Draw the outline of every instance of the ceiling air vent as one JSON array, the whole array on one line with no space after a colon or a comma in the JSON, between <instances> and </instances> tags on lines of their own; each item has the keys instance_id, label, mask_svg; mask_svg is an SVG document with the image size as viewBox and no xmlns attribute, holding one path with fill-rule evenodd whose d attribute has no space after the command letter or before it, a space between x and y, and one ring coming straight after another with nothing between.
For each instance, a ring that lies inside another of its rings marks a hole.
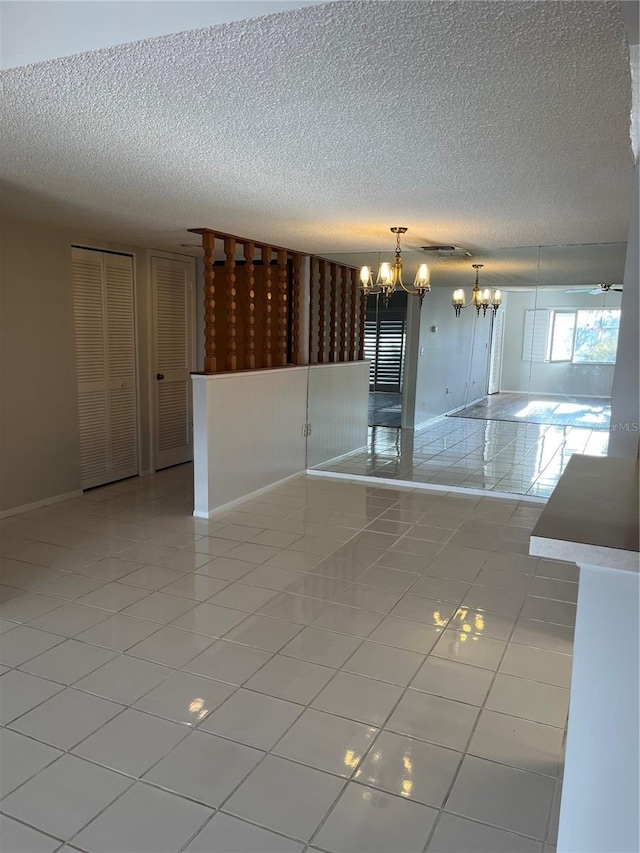
<instances>
[{"instance_id":1,"label":"ceiling air vent","mask_svg":"<svg viewBox=\"0 0 640 853\"><path fill-rule=\"evenodd\" d=\"M457 246L445 245L427 245L420 248L426 252L433 253L445 257L472 257L471 253Z\"/></svg>"}]
</instances>

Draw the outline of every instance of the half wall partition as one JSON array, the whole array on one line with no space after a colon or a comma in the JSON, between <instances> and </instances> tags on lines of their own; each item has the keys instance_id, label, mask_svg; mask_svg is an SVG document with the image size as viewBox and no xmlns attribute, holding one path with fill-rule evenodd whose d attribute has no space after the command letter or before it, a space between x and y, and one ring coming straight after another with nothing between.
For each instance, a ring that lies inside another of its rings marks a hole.
<instances>
[{"instance_id":1,"label":"half wall partition","mask_svg":"<svg viewBox=\"0 0 640 853\"><path fill-rule=\"evenodd\" d=\"M226 506L307 470L307 455L314 466L366 446L368 368L362 357L364 342L364 301L357 286L356 268L206 229L193 229L202 236L204 289L204 372L193 375L195 516L208 517Z\"/></svg>"}]
</instances>

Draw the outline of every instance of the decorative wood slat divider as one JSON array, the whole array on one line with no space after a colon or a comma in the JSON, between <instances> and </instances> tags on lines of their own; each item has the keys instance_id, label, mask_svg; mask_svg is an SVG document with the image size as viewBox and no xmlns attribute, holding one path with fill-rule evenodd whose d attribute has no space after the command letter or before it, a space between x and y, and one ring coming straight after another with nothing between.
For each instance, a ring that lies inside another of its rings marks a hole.
<instances>
[{"instance_id":1,"label":"decorative wood slat divider","mask_svg":"<svg viewBox=\"0 0 640 853\"><path fill-rule=\"evenodd\" d=\"M236 324L237 320L236 311L236 287L235 262L236 240L231 237L226 237L224 241L225 263L225 275L227 287L227 339L226 370L233 371L237 370L236 337Z\"/></svg>"},{"instance_id":2,"label":"decorative wood slat divider","mask_svg":"<svg viewBox=\"0 0 640 853\"><path fill-rule=\"evenodd\" d=\"M319 259L313 256L310 260L310 280L309 305L308 342L309 361L312 363L317 363L318 359L317 355L318 345L316 341L319 334L319 309L316 304L319 299Z\"/></svg>"},{"instance_id":3,"label":"decorative wood slat divider","mask_svg":"<svg viewBox=\"0 0 640 853\"><path fill-rule=\"evenodd\" d=\"M287 251L278 249L277 256L277 336L276 363L279 367L287 364Z\"/></svg>"},{"instance_id":4,"label":"decorative wood slat divider","mask_svg":"<svg viewBox=\"0 0 640 853\"><path fill-rule=\"evenodd\" d=\"M254 276L255 272L254 264L255 246L254 242L245 242L243 251L245 263L247 298L247 367L254 370L256 366L255 349L255 280Z\"/></svg>"},{"instance_id":5,"label":"decorative wood slat divider","mask_svg":"<svg viewBox=\"0 0 640 853\"><path fill-rule=\"evenodd\" d=\"M357 338L358 332L357 328L358 316L358 296L359 292L358 287L358 271L355 269L350 269L351 288L350 301L351 299L350 322L350 330L351 332L348 356L349 360L356 360L358 355L357 342Z\"/></svg>"},{"instance_id":6,"label":"decorative wood slat divider","mask_svg":"<svg viewBox=\"0 0 640 853\"><path fill-rule=\"evenodd\" d=\"M318 263L319 275L319 307L318 344L317 363L325 363L325 358L326 327L327 313L326 299L327 281L327 262L321 258Z\"/></svg>"},{"instance_id":7,"label":"decorative wood slat divider","mask_svg":"<svg viewBox=\"0 0 640 853\"><path fill-rule=\"evenodd\" d=\"M204 256L204 318L205 322L204 373L285 366L300 363L303 305L302 255L286 249L207 229L189 229L201 236ZM364 318L365 302L360 295L357 269L311 256L309 289L310 310L308 319L309 359L312 363L340 362L364 358ZM226 300L216 305L216 266L220 267ZM216 239L223 243L224 261L215 259ZM237 244L243 248L236 261ZM256 261L256 247L260 253Z\"/></svg>"},{"instance_id":8,"label":"decorative wood slat divider","mask_svg":"<svg viewBox=\"0 0 640 853\"><path fill-rule=\"evenodd\" d=\"M348 345L348 334L349 316L348 309L349 289L348 285L349 281L348 271L345 267L341 267L341 293L342 297L341 314L341 329L339 361L345 361L349 360Z\"/></svg>"},{"instance_id":9,"label":"decorative wood slat divider","mask_svg":"<svg viewBox=\"0 0 640 853\"><path fill-rule=\"evenodd\" d=\"M204 364L205 372L210 373L216 372L215 308L215 286L214 257L215 235L209 231L202 235L204 255L204 300L205 322L205 351Z\"/></svg>"},{"instance_id":10,"label":"decorative wood slat divider","mask_svg":"<svg viewBox=\"0 0 640 853\"><path fill-rule=\"evenodd\" d=\"M312 363L331 363L357 360L364 358L364 307L360 304L362 296L359 286L359 275L357 269L320 258L313 257L311 261L311 320L309 330L309 349Z\"/></svg>"},{"instance_id":11,"label":"decorative wood slat divider","mask_svg":"<svg viewBox=\"0 0 640 853\"><path fill-rule=\"evenodd\" d=\"M330 270L330 283L329 287L330 297L330 318L329 341L329 362L335 362L337 359L336 353L337 333L337 325L338 321L337 312L337 307L338 303L337 296L337 264L332 262L329 266Z\"/></svg>"},{"instance_id":12,"label":"decorative wood slat divider","mask_svg":"<svg viewBox=\"0 0 640 853\"><path fill-rule=\"evenodd\" d=\"M292 264L292 296L291 303L292 325L292 364L299 364L300 344L300 323L301 295L300 291L301 285L301 274L302 256L297 253L293 255Z\"/></svg>"},{"instance_id":13,"label":"decorative wood slat divider","mask_svg":"<svg viewBox=\"0 0 640 853\"><path fill-rule=\"evenodd\" d=\"M365 326L366 304L367 299L364 293L360 296L360 309L359 332L358 359L362 360L364 359L365 343Z\"/></svg>"},{"instance_id":14,"label":"decorative wood slat divider","mask_svg":"<svg viewBox=\"0 0 640 853\"><path fill-rule=\"evenodd\" d=\"M271 280L271 264L272 250L270 246L263 246L261 250L261 255L263 270L264 302L263 308L264 312L264 348L263 367L272 367L272 303Z\"/></svg>"}]
</instances>

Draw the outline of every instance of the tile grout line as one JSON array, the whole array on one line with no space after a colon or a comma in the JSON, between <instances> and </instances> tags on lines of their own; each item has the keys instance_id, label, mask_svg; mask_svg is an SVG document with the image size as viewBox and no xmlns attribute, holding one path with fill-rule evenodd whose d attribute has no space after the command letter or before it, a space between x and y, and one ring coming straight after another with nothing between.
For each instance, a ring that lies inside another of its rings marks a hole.
<instances>
[{"instance_id":1,"label":"tile grout line","mask_svg":"<svg viewBox=\"0 0 640 853\"><path fill-rule=\"evenodd\" d=\"M373 747L373 745L377 740L381 732L383 731L384 723L383 723L381 727L379 729L374 740L367 751L363 755L360 761L358 766L361 766L362 763L365 759L365 754L368 754ZM354 768L354 769L350 775L347 779L347 781L343 787L343 788L338 797L342 796L344 789L349 782L349 781L353 781L357 783L358 784L363 784L353 779L353 777L357 770L357 768ZM290 729L296 722L299 717L297 719L292 722L290 727L288 728L286 732L284 732L276 743L272 746L270 751L266 754L271 754L271 749L272 751L282 739L283 738L284 738L286 734ZM398 703L406 693L406 692L409 688L410 684L412 683L414 678L417 673L417 670L410 682L407 684L402 693L399 700L398 699ZM279 650L277 651L272 653L270 658L266 661L265 662L262 666L266 666L268 662L274 658L276 654L278 654L282 652L282 648L284 648L284 646ZM173 673L174 672L183 671L182 668L170 667L172 670L165 678L163 681L170 677ZM401 599L398 600L402 600L402 597L404 597L404 595L409 594L410 590L415 584L419 580L420 576L418 576L411 585L407 591L403 593ZM303 711L301 713L305 712L304 711L304 710L309 709L312 702L316 700L314 699L318 697L316 695L315 697L311 699L310 703L303 707ZM160 623L158 626L157 630L160 630L160 628L165 627L177 627L175 626L170 626L169 624L165 623ZM342 671L342 668L347 661L349 660L352 655L356 653L357 649L356 649L348 659L343 663L339 669L335 671L336 673ZM411 529L412 528L407 528L407 531L406 529L405 534L401 534L400 536L395 539L395 542L399 541L404 535L409 533ZM514 625L512 628L510 635L510 638L513 634L513 630L514 631L519 617L518 615L514 621ZM357 648L359 648L361 647L363 643L367 641L367 638L357 638L361 641L360 642ZM502 659L506 653L508 646L509 640L507 640L505 644L505 649L501 658L502 661ZM308 625L303 625L305 624L301 625L298 634L302 631L305 630L306 627L311 627ZM209 648L217 642L220 638L213 638L213 642L206 648ZM256 615L256 611L252 612L254 613L247 613L246 617L244 618L248 618L253 615ZM327 606L333 605L337 603L334 601L327 601ZM296 763L302 764L302 766L309 766L307 765L306 765L302 762L298 762L293 759L284 759L287 760L292 760ZM61 643L65 642L67 638L68 639L73 639L71 638L62 636ZM397 706L397 702L396 705L391 711L389 715L386 719L388 722L389 717L393 712ZM357 576L359 578L366 570L367 572L367 567L365 567L361 573ZM159 684L149 689L151 690L147 691L150 692L155 689L159 686ZM393 611L390 611L385 614L383 614L383 618L385 618L390 615L388 614ZM121 650L123 651L119 651L119 653L120 655L125 654L126 651L129 651L127 650ZM463 758L465 754L466 756L466 751L468 748L468 744L471 741L469 739L469 741L467 744L467 748L466 746L465 751L463 754ZM384 510L380 513L379 513L377 517L379 518L381 514L382 516L386 510ZM476 574L476 580L479 574L481 570L481 567ZM425 656L425 660L428 658L431 653L431 651ZM388 645L393 648L398 648L400 647L391 646L391 644L382 644L384 645ZM63 687L69 688L73 685L63 685ZM243 784L247 777L245 776L240 784ZM361 532L367 528L359 528L359 532ZM193 606L197 606L198 603L205 603L203 602L196 601L195 605ZM452 617L449 617L448 623L447 623L449 626ZM354 535L350 538L354 538L354 536L358 535L357 531L356 533L352 534ZM397 500L395 503L391 504L391 506L393 506L399 502ZM232 685L237 689L235 690L239 689L239 686L235 685ZM122 709L124 710L131 707L131 705L129 705L125 707L127 708ZM494 681L497 674L497 669L496 672L494 674ZM381 681L381 679L373 679L371 680L377 681ZM375 627L370 633L368 636L375 631ZM252 677L254 676L252 675L257 673L253 673L247 680L248 680ZM419 623L416 619L417 624L428 624L426 623ZM342 635L340 632L332 632L334 633ZM521 605L520 614L523 606L524 608L524 601L522 607ZM321 688L319 692L323 692L322 691L324 688L325 687ZM186 738L189 732L187 731L186 735L185 733L185 738ZM480 714L482 709L481 709L477 719L480 719L479 718ZM531 582L531 578L530 577L529 585L530 587ZM256 672L261 671L259 670L263 667L260 667ZM444 545L445 544L443 544L439 550L441 550ZM184 740L184 737L180 742L181 744ZM487 696L490 691L491 688L490 687L488 693L487 691ZM135 701L139 701L140 698L143 698L141 697L140 697ZM252 770L256 768L255 767L250 771L250 773L254 771ZM210 713L214 713L216 709L215 709ZM470 737L471 738L473 735L473 730ZM187 797L182 797L185 799L190 799ZM153 634L157 633L157 631L151 635L149 636L153 636ZM117 658L117 652L116 655L114 656L114 660L116 656ZM334 669L333 667L329 667L330 669ZM81 676L79 680L85 676ZM333 680L334 675L330 680ZM317 771L320 772L327 772L325 771ZM308 844L311 844L311 841L309 841ZM325 713L320 711L319 711L319 713ZM73 748L79 744L76 744L72 749ZM151 590L149 594L151 594L152 591ZM142 660L148 660L143 658ZM26 661L25 661L21 663L26 663ZM187 664L183 664L184 667ZM208 677L206 676L202 676L206 678ZM486 699L487 697L485 697L485 701L486 703ZM21 716L20 714L18 718L15 718L17 719ZM195 726L193 730L197 730L195 728ZM90 735L86 736L88 737L92 736ZM82 741L78 742L80 743L84 742ZM306 596L300 596L303 597L308 597ZM287 620L281 620L284 621L289 621ZM131 657L134 658L133 654ZM434 559L435 557L437 555L434 555ZM460 604L456 605L459 606L460 606ZM408 620L411 621L415 621L413 620ZM375 641L370 641L373 642L377 642ZM361 676L364 677L368 677L366 676ZM477 724L477 720L476 721L476 726ZM148 772L149 772L149 770L145 771ZM150 783L145 783L148 784L152 784ZM178 793L177 796L180 796ZM407 538L411 538L409 537L407 536ZM501 552L497 552L495 553L499 553ZM383 558L379 558L377 559L381 559ZM85 606L89 606L91 605L87 605ZM221 605L219 606L223 606L225 605ZM183 629L181 630L185 630L187 629ZM204 635L202 636L206 636L208 635ZM344 636L348 636L350 635L346 635ZM80 641L78 642L82 642L84 641ZM246 683L246 681L242 683ZM235 695L235 693L231 695ZM91 694L89 695L93 695L95 694ZM271 694L267 694L265 695L269 695ZM111 700L109 701L113 701L115 700ZM33 707L37 707L39 706L35 706ZM219 706L217 707L221 707L223 706ZM116 715L116 717L118 716L120 715ZM162 718L160 719L164 719L166 718ZM475 727L474 725L474 729L475 731ZM99 765L97 766L101 766L103 765ZM152 767L154 766L156 765L152 765ZM213 813L217 813L217 811ZM324 818L328 817L328 815ZM315 831L319 831L319 829ZM60 642L59 644L56 645L60 645ZM91 734L95 734L95 731L94 733ZM286 549L287 548L283 549L286 550ZM339 549L340 548L336 549L339 550ZM436 552L439 553L439 552L440 551ZM53 647L54 648L58 646ZM99 730L100 729L96 730L99 731ZM444 807L445 806L441 807L444 808ZM374 522L369 522L372 523ZM296 593L291 593L294 594ZM321 600L323 599L318 599ZM204 600L207 601L209 600ZM35 617L38 618L40 617ZM277 618L279 617L274 617ZM21 624L23 623L18 623ZM159 623L154 623L157 624ZM34 629L37 630L39 629ZM234 629L229 629L232 630ZM134 644L135 645L138 643ZM37 654L36 657L38 656ZM164 682L159 682L162 683ZM148 694L143 694L146 695ZM103 698L105 697L100 697ZM44 700L47 701L49 700ZM34 709L29 709L32 710ZM24 712L27 713L29 712ZM158 759L161 760L163 759ZM256 767L258 766L257 764ZM140 780L143 781L145 780ZM245 821L248 822L250 821ZM200 831L199 829L198 832Z\"/></svg>"},{"instance_id":2,"label":"tile grout line","mask_svg":"<svg viewBox=\"0 0 640 853\"><path fill-rule=\"evenodd\" d=\"M430 835L423 849L423 853L428 853L428 850L437 830L456 781L459 775L465 757L469 755L468 751L479 722L483 712L486 708L486 704L509 647L510 642L525 605L526 597L519 610L494 673L479 712L477 716L468 739L463 753L463 757L457 769L448 791L444 799L437 818L435 822ZM546 824L548 820L552 803L551 801L545 824L545 838L546 836ZM512 831L502 827L496 827L505 831ZM530 587L533 577L529 581L528 587ZM544 838L541 840L544 845Z\"/></svg>"}]
</instances>

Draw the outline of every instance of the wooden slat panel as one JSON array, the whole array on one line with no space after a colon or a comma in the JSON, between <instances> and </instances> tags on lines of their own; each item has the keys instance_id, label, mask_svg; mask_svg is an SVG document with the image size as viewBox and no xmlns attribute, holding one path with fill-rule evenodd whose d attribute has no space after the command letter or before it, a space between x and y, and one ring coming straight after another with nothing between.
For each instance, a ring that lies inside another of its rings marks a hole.
<instances>
[{"instance_id":1,"label":"wooden slat panel","mask_svg":"<svg viewBox=\"0 0 640 853\"><path fill-rule=\"evenodd\" d=\"M287 252L284 250L278 250L277 255L277 276L276 299L276 318L277 322L276 343L276 365L283 366L287 364L287 268Z\"/></svg>"},{"instance_id":2,"label":"wooden slat panel","mask_svg":"<svg viewBox=\"0 0 640 853\"><path fill-rule=\"evenodd\" d=\"M245 356L246 366L250 369L255 369L256 365L255 348L255 271L254 263L255 247L254 242L248 242L244 244L244 257L245 261L244 272L246 280L244 293L246 294L246 352Z\"/></svg>"},{"instance_id":3,"label":"wooden slat panel","mask_svg":"<svg viewBox=\"0 0 640 853\"><path fill-rule=\"evenodd\" d=\"M309 299L308 343L309 362L312 364L317 364L317 343L318 325L317 321L319 317L317 309L317 304L319 296L319 262L316 257L312 257L310 264Z\"/></svg>"},{"instance_id":4,"label":"wooden slat panel","mask_svg":"<svg viewBox=\"0 0 640 853\"><path fill-rule=\"evenodd\" d=\"M329 331L329 362L334 362L338 360L336 351L337 345L337 308L338 304L337 285L337 273L338 265L334 263L329 264L330 274L330 281L329 285L330 299L329 312L330 310Z\"/></svg>"},{"instance_id":5,"label":"wooden slat panel","mask_svg":"<svg viewBox=\"0 0 640 853\"><path fill-rule=\"evenodd\" d=\"M359 292L358 285L358 272L355 268L350 271L350 333L349 356L350 360L356 360L358 355L357 346L357 325L358 303Z\"/></svg>"},{"instance_id":6,"label":"wooden slat panel","mask_svg":"<svg viewBox=\"0 0 640 853\"><path fill-rule=\"evenodd\" d=\"M363 292L360 297L359 328L358 358L362 361L364 359L365 345L365 323L366 307L367 297Z\"/></svg>"},{"instance_id":7,"label":"wooden slat panel","mask_svg":"<svg viewBox=\"0 0 640 853\"><path fill-rule=\"evenodd\" d=\"M236 337L236 323L237 319L236 312L236 289L235 260L236 240L230 236L224 239L225 265L225 275L227 290L227 335L226 370L233 371L237 370Z\"/></svg>"},{"instance_id":8,"label":"wooden slat panel","mask_svg":"<svg viewBox=\"0 0 640 853\"><path fill-rule=\"evenodd\" d=\"M339 361L348 361L348 301L349 269L341 265L340 270L341 303L340 320L340 346Z\"/></svg>"},{"instance_id":9,"label":"wooden slat panel","mask_svg":"<svg viewBox=\"0 0 640 853\"><path fill-rule=\"evenodd\" d=\"M327 262L321 258L318 263L319 277L318 323L318 337L317 352L318 354L317 363L325 363L326 315L327 275Z\"/></svg>"},{"instance_id":10,"label":"wooden slat panel","mask_svg":"<svg viewBox=\"0 0 640 853\"><path fill-rule=\"evenodd\" d=\"M300 320L301 298L301 276L302 256L294 252L292 260L292 300L291 304L292 326L292 364L298 364L300 360Z\"/></svg>"},{"instance_id":11,"label":"wooden slat panel","mask_svg":"<svg viewBox=\"0 0 640 853\"><path fill-rule=\"evenodd\" d=\"M215 283L214 260L213 256L215 241L215 235L209 231L205 231L202 235L204 255L204 279L205 345L204 373L215 373L217 368L216 351L215 316Z\"/></svg>"},{"instance_id":12,"label":"wooden slat panel","mask_svg":"<svg viewBox=\"0 0 640 853\"><path fill-rule=\"evenodd\" d=\"M272 272L271 267L272 249L268 246L263 246L261 250L261 256L263 265L264 285L264 318L263 323L264 327L263 348L264 346L263 361L263 366L268 367L272 366L273 343L272 338L272 328L273 324L272 309L272 283L271 278Z\"/></svg>"}]
</instances>

